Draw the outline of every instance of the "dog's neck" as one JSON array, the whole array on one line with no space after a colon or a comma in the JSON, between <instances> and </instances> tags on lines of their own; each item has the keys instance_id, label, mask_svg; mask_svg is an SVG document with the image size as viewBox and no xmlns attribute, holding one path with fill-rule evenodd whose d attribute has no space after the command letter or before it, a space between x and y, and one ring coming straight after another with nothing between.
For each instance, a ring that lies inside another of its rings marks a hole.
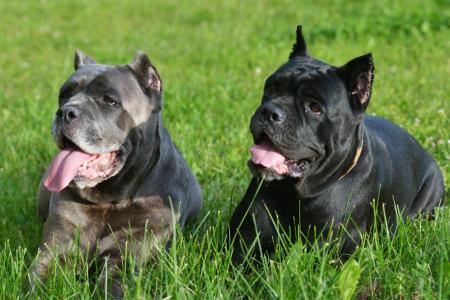
<instances>
[{"instance_id":1,"label":"dog's neck","mask_svg":"<svg viewBox=\"0 0 450 300\"><path fill-rule=\"evenodd\" d=\"M361 121L356 127L352 136L348 138L348 146L346 146L349 150L341 152L339 156L335 157L331 160L326 162L320 171L315 174L311 174L297 184L297 190L301 199L307 199L316 197L331 186L346 177L358 164L362 156L364 133L364 125Z\"/></svg>"}]
</instances>

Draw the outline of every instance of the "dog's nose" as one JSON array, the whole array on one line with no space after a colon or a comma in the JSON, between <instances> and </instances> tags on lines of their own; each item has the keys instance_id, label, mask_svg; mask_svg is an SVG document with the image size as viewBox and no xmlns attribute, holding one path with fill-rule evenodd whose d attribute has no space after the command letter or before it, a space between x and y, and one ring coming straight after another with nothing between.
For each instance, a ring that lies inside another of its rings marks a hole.
<instances>
[{"instance_id":1,"label":"dog's nose","mask_svg":"<svg viewBox=\"0 0 450 300\"><path fill-rule=\"evenodd\" d=\"M265 103L261 109L261 115L268 121L274 124L278 124L283 123L286 118L286 114L284 110L280 107L273 103Z\"/></svg>"},{"instance_id":2,"label":"dog's nose","mask_svg":"<svg viewBox=\"0 0 450 300\"><path fill-rule=\"evenodd\" d=\"M74 106L68 106L60 108L57 114L60 115L65 123L70 123L75 120L80 116L80 110Z\"/></svg>"}]
</instances>

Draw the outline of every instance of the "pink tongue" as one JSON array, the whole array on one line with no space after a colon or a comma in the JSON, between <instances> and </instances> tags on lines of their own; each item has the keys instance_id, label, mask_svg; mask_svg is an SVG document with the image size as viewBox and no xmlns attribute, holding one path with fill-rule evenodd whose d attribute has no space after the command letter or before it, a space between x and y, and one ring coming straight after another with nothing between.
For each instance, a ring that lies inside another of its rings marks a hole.
<instances>
[{"instance_id":1,"label":"pink tongue","mask_svg":"<svg viewBox=\"0 0 450 300\"><path fill-rule=\"evenodd\" d=\"M63 149L54 159L51 164L45 176L44 184L47 189L52 192L58 192L64 189L70 183L77 173L79 166L83 164L85 161L91 157L91 155L83 152L72 149Z\"/></svg>"},{"instance_id":2,"label":"pink tongue","mask_svg":"<svg viewBox=\"0 0 450 300\"><path fill-rule=\"evenodd\" d=\"M261 144L255 145L250 149L252 160L255 164L259 164L267 168L271 168L275 170L279 174L283 174L288 172L288 169L284 162L287 159L275 149L270 143L266 142L262 142Z\"/></svg>"}]
</instances>

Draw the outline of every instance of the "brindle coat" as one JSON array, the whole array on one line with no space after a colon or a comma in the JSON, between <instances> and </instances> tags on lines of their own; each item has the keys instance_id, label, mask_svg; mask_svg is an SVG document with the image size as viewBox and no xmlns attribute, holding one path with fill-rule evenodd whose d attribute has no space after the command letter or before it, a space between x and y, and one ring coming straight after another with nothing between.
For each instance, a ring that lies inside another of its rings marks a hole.
<instances>
[{"instance_id":1,"label":"brindle coat","mask_svg":"<svg viewBox=\"0 0 450 300\"><path fill-rule=\"evenodd\" d=\"M64 141L68 139L83 150L95 153L96 149L110 149L117 144L121 153L121 168L117 174L93 185L76 176L70 185L59 193L49 193L41 181L38 194L38 214L45 222L43 236L37 261L32 272L32 285L36 278L44 279L48 273L50 262L56 251L61 258L71 249L78 234L80 248L87 254L96 254L108 272L111 281L108 285L113 296L122 297L123 293L117 271L127 247L127 251L135 254L137 261L144 263L154 256L157 247L164 247L170 239L175 224L185 225L186 221L196 216L201 208L201 190L195 178L163 125L160 111L162 104L162 84L158 73L144 53L138 52L132 64L128 65L109 66L97 64L89 57L77 51L75 57L75 72L61 88L59 106L52 129L56 142L60 148L64 148ZM80 112L78 118L69 124L61 120L61 115L67 107L75 107ZM119 105L113 110L99 100L105 94L114 94ZM105 272L101 273L99 281L100 286L105 285Z\"/></svg>"}]
</instances>

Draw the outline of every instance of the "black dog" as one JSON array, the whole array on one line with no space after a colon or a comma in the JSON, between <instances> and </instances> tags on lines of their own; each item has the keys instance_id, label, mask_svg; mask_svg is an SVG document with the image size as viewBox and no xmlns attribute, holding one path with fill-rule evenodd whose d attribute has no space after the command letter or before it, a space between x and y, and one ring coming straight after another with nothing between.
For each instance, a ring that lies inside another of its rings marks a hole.
<instances>
[{"instance_id":1,"label":"black dog","mask_svg":"<svg viewBox=\"0 0 450 300\"><path fill-rule=\"evenodd\" d=\"M233 214L230 225L230 233L233 238L233 260L239 264L258 236L262 252L273 252L278 235L274 222L279 222L283 231L291 234L298 229L307 242L318 237L310 233L325 230L337 231L346 220L350 220L345 226L346 232L341 244L343 253L351 253L359 242L360 232L369 229L373 222L372 200L377 200L376 205L384 211L390 225L395 228L395 206L399 208L403 215L413 217L421 211L431 211L443 201L444 195L443 177L435 161L407 132L387 120L377 117L363 117L369 103L374 75L374 68L371 53L355 58L342 67L334 67L311 57L307 54L305 40L298 25L296 43L287 63L283 65L267 79L261 104L252 118L250 128L255 144L251 150L252 155L249 166L254 176L243 199ZM258 176L264 181L258 191ZM261 253L255 250L252 255L257 258Z\"/></svg>"}]
</instances>

